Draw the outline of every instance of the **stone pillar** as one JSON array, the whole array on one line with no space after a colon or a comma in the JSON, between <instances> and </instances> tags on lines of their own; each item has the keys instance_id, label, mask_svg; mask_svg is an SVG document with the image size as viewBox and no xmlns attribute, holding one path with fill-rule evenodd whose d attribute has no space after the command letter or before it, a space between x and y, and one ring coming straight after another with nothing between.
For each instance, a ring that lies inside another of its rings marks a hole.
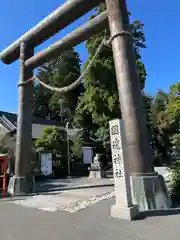
<instances>
[{"instance_id":1,"label":"stone pillar","mask_svg":"<svg viewBox=\"0 0 180 240\"><path fill-rule=\"evenodd\" d=\"M111 148L113 165L114 183L115 187L115 191L116 203L111 209L111 216L114 217L126 220L132 220L137 216L138 212L138 206L133 205L132 200L130 181L129 166L127 159L127 151L126 140L124 130L124 125L123 120L116 119L118 120L113 120L109 122L110 128Z\"/></svg>"},{"instance_id":2,"label":"stone pillar","mask_svg":"<svg viewBox=\"0 0 180 240\"><path fill-rule=\"evenodd\" d=\"M106 0L110 30L112 41L112 46L115 65L121 112L124 121L125 133L128 149L128 158L130 169L132 176L133 195L135 203L138 203L140 209L156 208L158 199L154 199L158 192L160 195L165 187L164 183L162 187L159 184L160 182L157 174L154 173L153 161L153 157L148 138L146 123L143 108L139 76L137 70L135 54L132 39L129 33L129 18L125 0ZM165 203L165 199L167 199L167 194L164 193L164 201L160 204L163 208L169 206L169 200ZM149 201L148 205L143 203ZM138 199L134 196L138 196Z\"/></svg>"},{"instance_id":3,"label":"stone pillar","mask_svg":"<svg viewBox=\"0 0 180 240\"><path fill-rule=\"evenodd\" d=\"M33 83L31 82L24 85L19 85L19 93L18 116L17 125L16 148L15 170L15 174L10 180L8 188L8 192L13 195L23 195L27 193L32 192L33 188L34 180L30 173L30 162L32 159L32 115L33 87ZM25 61L34 54L34 49L26 43L24 41L20 46L20 84L24 82L33 76L33 71L25 67Z\"/></svg>"}]
</instances>

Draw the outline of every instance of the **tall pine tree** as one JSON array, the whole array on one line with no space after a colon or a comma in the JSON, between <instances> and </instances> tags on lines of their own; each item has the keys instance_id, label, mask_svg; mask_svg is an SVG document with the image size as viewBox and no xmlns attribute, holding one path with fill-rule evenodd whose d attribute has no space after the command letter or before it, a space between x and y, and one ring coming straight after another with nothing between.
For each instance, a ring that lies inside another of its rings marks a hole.
<instances>
[{"instance_id":1,"label":"tall pine tree","mask_svg":"<svg viewBox=\"0 0 180 240\"><path fill-rule=\"evenodd\" d=\"M85 77L84 82L85 93L79 98L78 105L76 109L76 115L74 121L82 127L89 129L90 135L95 136L100 139L105 143L109 143L109 120L116 118L120 118L121 114L119 104L115 70L113 56L111 47L104 47L98 58L95 60L93 65L89 72ZM131 25L137 62L141 83L141 87L143 90L145 83L146 75L146 71L143 62L141 61L140 50L141 48L145 48L145 39L143 29L143 25L138 21L134 21ZM104 37L109 37L110 35L109 30L103 30L94 36L90 38L87 42L87 47L89 55L88 59L84 66L85 69L90 60L94 55L96 50ZM91 17L94 17L100 13L105 10L105 4L101 4L97 9L97 13Z\"/></svg>"},{"instance_id":2,"label":"tall pine tree","mask_svg":"<svg viewBox=\"0 0 180 240\"><path fill-rule=\"evenodd\" d=\"M82 91L82 87L81 85L73 91L66 93L62 93L54 92L50 91L39 85L36 85L34 93L34 116L43 118L47 118L59 120L64 123L67 119L72 118L77 104L78 97ZM81 72L80 65L80 59L78 53L73 50L75 49L71 49L61 54L61 55L56 59L49 62L45 64L38 69L38 78L45 83L55 87L63 87L68 85L72 83L79 77Z\"/></svg>"}]
</instances>

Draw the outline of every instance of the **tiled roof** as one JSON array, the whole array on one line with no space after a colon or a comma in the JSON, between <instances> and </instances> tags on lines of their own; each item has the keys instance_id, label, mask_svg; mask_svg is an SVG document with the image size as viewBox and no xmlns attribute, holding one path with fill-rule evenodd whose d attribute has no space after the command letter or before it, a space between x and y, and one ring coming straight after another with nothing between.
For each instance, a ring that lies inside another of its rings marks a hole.
<instances>
[{"instance_id":1,"label":"tiled roof","mask_svg":"<svg viewBox=\"0 0 180 240\"><path fill-rule=\"evenodd\" d=\"M4 111L0 111L0 117L1 119L5 118L6 120L6 118L15 126L17 126L17 114L5 112Z\"/></svg>"},{"instance_id":2,"label":"tiled roof","mask_svg":"<svg viewBox=\"0 0 180 240\"><path fill-rule=\"evenodd\" d=\"M12 131L16 129L17 125L17 114L13 113L6 112L2 111L0 111L0 122L8 131ZM37 118L33 117L32 123L37 124L43 125L47 125L54 126L52 125L59 126L60 126L60 123L58 121L52 120L48 120L40 118Z\"/></svg>"}]
</instances>

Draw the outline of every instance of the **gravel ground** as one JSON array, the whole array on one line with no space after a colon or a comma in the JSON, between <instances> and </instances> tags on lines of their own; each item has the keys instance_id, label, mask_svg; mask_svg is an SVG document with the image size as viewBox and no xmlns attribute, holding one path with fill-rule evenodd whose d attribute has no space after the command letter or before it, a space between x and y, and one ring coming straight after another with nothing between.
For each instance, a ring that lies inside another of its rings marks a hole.
<instances>
[{"instance_id":1,"label":"gravel ground","mask_svg":"<svg viewBox=\"0 0 180 240\"><path fill-rule=\"evenodd\" d=\"M98 188L93 188L77 189L62 191L59 193L55 195L50 194L48 195L39 195L31 196L21 200L13 201L14 204L23 205L21 206L35 208L45 211L53 212L56 211L64 211L71 212L71 213L79 211L91 206L101 201L106 199L111 198L114 196L113 187L96 187Z\"/></svg>"}]
</instances>

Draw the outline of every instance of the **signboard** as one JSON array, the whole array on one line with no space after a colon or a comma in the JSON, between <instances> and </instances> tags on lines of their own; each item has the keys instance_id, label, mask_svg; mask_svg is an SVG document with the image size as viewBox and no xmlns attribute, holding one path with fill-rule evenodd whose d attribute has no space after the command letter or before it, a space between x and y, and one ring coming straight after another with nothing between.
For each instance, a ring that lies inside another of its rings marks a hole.
<instances>
[{"instance_id":1,"label":"signboard","mask_svg":"<svg viewBox=\"0 0 180 240\"><path fill-rule=\"evenodd\" d=\"M111 149L112 154L113 168L114 178L115 192L116 200L116 204L123 207L127 207L132 206L132 199L130 181L129 167L127 155L127 145L124 128L124 124L123 120L116 119L109 122L110 128Z\"/></svg>"},{"instance_id":2,"label":"signboard","mask_svg":"<svg viewBox=\"0 0 180 240\"><path fill-rule=\"evenodd\" d=\"M41 156L41 173L45 176L51 175L52 173L52 153L41 153L40 158Z\"/></svg>"},{"instance_id":3,"label":"signboard","mask_svg":"<svg viewBox=\"0 0 180 240\"><path fill-rule=\"evenodd\" d=\"M113 166L114 179L115 193L116 203L111 209L111 216L118 218L126 219L131 220L138 214L138 207L133 205L132 199L129 168L128 159L128 150L125 133L123 120L117 119L109 122L110 131L111 147Z\"/></svg>"},{"instance_id":4,"label":"signboard","mask_svg":"<svg viewBox=\"0 0 180 240\"><path fill-rule=\"evenodd\" d=\"M117 120L110 121L110 129L111 147L112 157L113 165L114 179L119 179L124 177L123 154L123 145L122 141L123 141L121 134L122 134L122 130L120 124L122 125L123 122L120 122L117 118Z\"/></svg>"},{"instance_id":5,"label":"signboard","mask_svg":"<svg viewBox=\"0 0 180 240\"><path fill-rule=\"evenodd\" d=\"M84 147L82 148L83 150L83 160L84 164L91 164L92 163L93 155L93 148L91 147Z\"/></svg>"}]
</instances>

